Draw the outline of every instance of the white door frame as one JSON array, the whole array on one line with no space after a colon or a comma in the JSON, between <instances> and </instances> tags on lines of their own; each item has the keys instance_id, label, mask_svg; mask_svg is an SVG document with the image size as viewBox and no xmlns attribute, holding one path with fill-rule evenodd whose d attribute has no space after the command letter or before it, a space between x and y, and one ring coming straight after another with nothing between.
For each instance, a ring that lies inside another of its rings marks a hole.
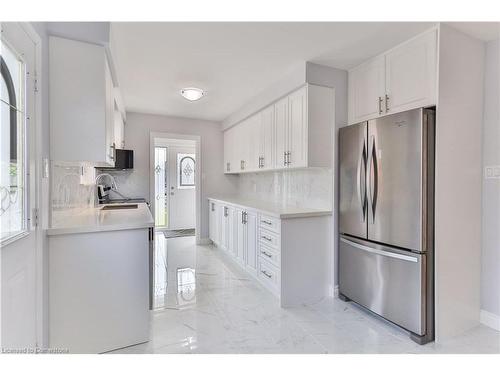
<instances>
[{"instance_id":1,"label":"white door frame","mask_svg":"<svg viewBox=\"0 0 500 375\"><path fill-rule=\"evenodd\" d=\"M154 172L154 154L155 144L154 142L155 138L162 138L186 140L191 140L195 142L195 158L196 162L195 175L195 213L196 217L195 228L195 234L196 244L201 244L200 234L201 226L201 192L202 188L201 173L202 168L201 147L201 137L196 135L191 135L163 132L151 132L150 133L150 150L149 171L150 179L149 177L150 199L153 216L155 215L155 201L154 197L155 195Z\"/></svg>"},{"instance_id":2,"label":"white door frame","mask_svg":"<svg viewBox=\"0 0 500 375\"><path fill-rule=\"evenodd\" d=\"M29 214L31 219L30 224L33 219L33 210L37 210L38 214L38 221L35 231L35 285L33 286L35 289L35 337L36 341L33 346L40 347L48 347L48 328L47 324L48 320L47 309L48 286L46 282L46 271L44 267L44 261L45 257L43 248L44 230L47 225L44 219L46 210L48 210L48 198L46 203L41 193L42 179L42 108L42 44L40 36L29 22L18 22L20 27L32 41L35 47L35 67L34 76L36 80L36 90L34 94L34 118L30 118L30 131L26 136L34 138L34 149L29 150L30 158L34 157L35 169L34 186L30 183L30 190L35 189L29 195L34 197L34 199L30 199L28 204ZM0 257L0 278L1 276L1 255ZM1 300L0 302L0 319L1 317Z\"/></svg>"}]
</instances>

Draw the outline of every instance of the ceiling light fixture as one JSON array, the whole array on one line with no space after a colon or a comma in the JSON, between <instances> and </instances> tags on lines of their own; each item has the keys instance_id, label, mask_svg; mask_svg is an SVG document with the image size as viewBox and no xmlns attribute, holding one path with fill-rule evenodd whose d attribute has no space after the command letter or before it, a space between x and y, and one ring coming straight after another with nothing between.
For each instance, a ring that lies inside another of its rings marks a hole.
<instances>
[{"instance_id":1,"label":"ceiling light fixture","mask_svg":"<svg viewBox=\"0 0 500 375\"><path fill-rule=\"evenodd\" d=\"M190 101L196 101L202 98L205 94L205 92L201 89L192 87L190 88L183 88L181 91L181 95L186 99Z\"/></svg>"}]
</instances>

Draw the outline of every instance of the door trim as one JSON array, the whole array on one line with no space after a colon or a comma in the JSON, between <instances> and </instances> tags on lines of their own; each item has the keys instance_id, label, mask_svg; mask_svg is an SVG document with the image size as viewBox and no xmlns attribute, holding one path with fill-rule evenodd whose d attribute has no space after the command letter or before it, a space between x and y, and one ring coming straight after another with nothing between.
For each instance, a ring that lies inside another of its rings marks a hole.
<instances>
[{"instance_id":1,"label":"door trim","mask_svg":"<svg viewBox=\"0 0 500 375\"><path fill-rule=\"evenodd\" d=\"M155 209L154 201L154 168L152 168L154 161L154 147L155 149L154 140L156 138L164 138L186 140L191 140L195 142L195 158L196 162L195 175L195 214L196 218L195 223L195 234L196 244L201 245L201 211L202 207L201 194L202 186L201 175L201 171L203 167L201 153L201 136L195 135L191 135L163 132L158 132L150 131L150 147L149 170L149 187L150 193L149 195L153 217Z\"/></svg>"},{"instance_id":2,"label":"door trim","mask_svg":"<svg viewBox=\"0 0 500 375\"><path fill-rule=\"evenodd\" d=\"M33 26L28 22L17 22L19 26L33 43L35 51L34 74L36 81L36 90L34 93L34 111L30 120L31 128L35 130L28 133L28 137L34 137L34 149L28 150L30 157L34 159L35 168L34 187L29 181L29 188L34 190L33 193L34 199L29 198L27 208L30 219L27 225L32 226L33 214L34 210L37 210L39 214L39 219L37 224L34 228L35 254L34 264L35 276L34 274L35 283L34 287L35 301L35 309L34 313L35 327L35 342L33 343L35 347L48 347L48 296L47 271L44 266L44 261L46 257L46 252L44 248L45 229L48 225L46 218L48 218L49 202L49 196L44 194L42 197L42 180L46 180L48 186L48 176L43 176L42 169L43 148L42 141L42 97L43 93L42 89L43 85L42 56L42 42L40 36ZM17 237L1 246L4 247L28 235L28 232L23 232ZM2 264L0 255L0 279L1 277L1 268ZM0 319L1 317L1 300L0 302ZM48 188L43 190L48 192Z\"/></svg>"}]
</instances>

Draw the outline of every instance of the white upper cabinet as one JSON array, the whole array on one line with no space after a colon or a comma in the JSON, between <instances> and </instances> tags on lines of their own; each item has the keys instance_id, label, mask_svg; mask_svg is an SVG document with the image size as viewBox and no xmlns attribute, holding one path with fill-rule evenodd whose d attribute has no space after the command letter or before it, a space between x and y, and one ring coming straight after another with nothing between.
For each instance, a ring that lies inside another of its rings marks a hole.
<instances>
[{"instance_id":1,"label":"white upper cabinet","mask_svg":"<svg viewBox=\"0 0 500 375\"><path fill-rule=\"evenodd\" d=\"M224 169L225 173L238 173L291 168L324 167L331 168L333 155L334 104L334 89L326 87L307 84L224 132L224 140L225 160ZM228 168L228 158L231 151L235 154L240 166L236 168Z\"/></svg>"},{"instance_id":2,"label":"white upper cabinet","mask_svg":"<svg viewBox=\"0 0 500 375\"><path fill-rule=\"evenodd\" d=\"M250 171L255 171L259 169L260 163L260 132L261 118L260 114L256 114L249 118L246 122L246 133L247 137L245 143L248 150L247 156L244 160L243 166L243 170Z\"/></svg>"},{"instance_id":3,"label":"white upper cabinet","mask_svg":"<svg viewBox=\"0 0 500 375\"><path fill-rule=\"evenodd\" d=\"M125 109L123 105L123 101L121 95L121 93L118 87L114 87L114 141L116 148L123 149L125 148Z\"/></svg>"},{"instance_id":4,"label":"white upper cabinet","mask_svg":"<svg viewBox=\"0 0 500 375\"><path fill-rule=\"evenodd\" d=\"M372 59L349 71L348 82L348 105L349 125L389 114L427 106L436 105L437 59L437 29L432 29L396 47L377 57Z\"/></svg>"},{"instance_id":5,"label":"white upper cabinet","mask_svg":"<svg viewBox=\"0 0 500 375\"><path fill-rule=\"evenodd\" d=\"M294 168L307 166L308 125L307 96L307 87L304 87L299 90L289 95L289 115L288 138L287 167Z\"/></svg>"},{"instance_id":6,"label":"white upper cabinet","mask_svg":"<svg viewBox=\"0 0 500 375\"><path fill-rule=\"evenodd\" d=\"M383 98L385 98L385 60L383 56L369 61L348 72L348 111L351 124L374 118L382 114Z\"/></svg>"},{"instance_id":7,"label":"white upper cabinet","mask_svg":"<svg viewBox=\"0 0 500 375\"><path fill-rule=\"evenodd\" d=\"M275 124L275 146L274 167L277 169L286 167L287 165L286 153L288 149L288 119L289 115L288 106L288 97L285 97L274 104Z\"/></svg>"},{"instance_id":8,"label":"white upper cabinet","mask_svg":"<svg viewBox=\"0 0 500 375\"><path fill-rule=\"evenodd\" d=\"M50 37L49 46L49 80L50 112L51 160L76 162L85 161L92 162L97 165L114 166L114 101L113 84L107 60L105 48L101 46L57 37Z\"/></svg>"},{"instance_id":9,"label":"white upper cabinet","mask_svg":"<svg viewBox=\"0 0 500 375\"><path fill-rule=\"evenodd\" d=\"M274 113L274 106L269 106L261 112L260 135L260 169L265 170L272 169L274 166Z\"/></svg>"},{"instance_id":10,"label":"white upper cabinet","mask_svg":"<svg viewBox=\"0 0 500 375\"><path fill-rule=\"evenodd\" d=\"M415 108L436 104L437 45L437 31L431 31L387 53L385 57L385 88L386 86L385 110L389 113L399 112Z\"/></svg>"}]
</instances>

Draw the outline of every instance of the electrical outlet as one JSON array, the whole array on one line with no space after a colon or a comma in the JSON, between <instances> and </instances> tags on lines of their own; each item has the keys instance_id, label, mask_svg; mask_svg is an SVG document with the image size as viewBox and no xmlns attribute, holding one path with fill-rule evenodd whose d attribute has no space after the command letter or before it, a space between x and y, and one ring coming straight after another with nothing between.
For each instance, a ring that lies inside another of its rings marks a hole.
<instances>
[{"instance_id":1,"label":"electrical outlet","mask_svg":"<svg viewBox=\"0 0 500 375\"><path fill-rule=\"evenodd\" d=\"M486 167L485 168L485 179L500 179L500 166L488 166Z\"/></svg>"}]
</instances>

